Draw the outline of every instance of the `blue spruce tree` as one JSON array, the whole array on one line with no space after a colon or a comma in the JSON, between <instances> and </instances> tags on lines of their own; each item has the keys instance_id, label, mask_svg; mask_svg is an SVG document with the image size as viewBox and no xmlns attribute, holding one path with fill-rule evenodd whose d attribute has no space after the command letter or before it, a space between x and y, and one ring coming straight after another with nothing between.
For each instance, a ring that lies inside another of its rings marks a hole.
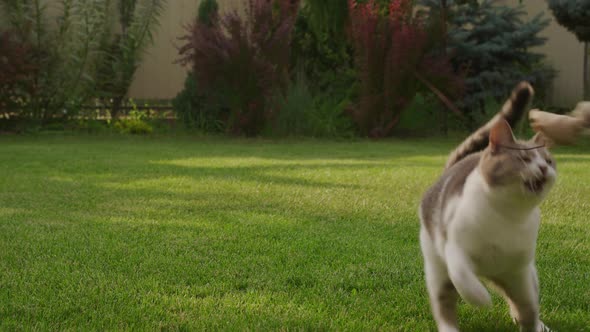
<instances>
[{"instance_id":1,"label":"blue spruce tree","mask_svg":"<svg viewBox=\"0 0 590 332\"><path fill-rule=\"evenodd\" d=\"M529 20L525 20L526 14L522 6L512 7L497 5L491 0L476 1L470 0L425 0L424 2L429 8L431 18L446 18L447 39L445 44L448 52L452 57L456 69L464 71L466 78L465 98L460 103L463 109L472 119L479 117L478 112L485 112L485 102L491 99L503 101L517 82L524 80L531 82L541 97L554 75L554 71L543 62L544 55L530 51L534 47L544 44L546 40L538 35L550 23L541 13Z\"/></svg>"}]
</instances>

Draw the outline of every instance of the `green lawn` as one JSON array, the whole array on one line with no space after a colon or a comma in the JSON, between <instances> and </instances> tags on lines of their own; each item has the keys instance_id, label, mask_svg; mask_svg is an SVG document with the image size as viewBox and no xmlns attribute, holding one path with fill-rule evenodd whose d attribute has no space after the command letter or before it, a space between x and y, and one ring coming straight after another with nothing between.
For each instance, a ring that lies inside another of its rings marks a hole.
<instances>
[{"instance_id":1,"label":"green lawn","mask_svg":"<svg viewBox=\"0 0 590 332\"><path fill-rule=\"evenodd\" d=\"M0 137L0 330L176 329L191 330L384 330L425 331L434 329L426 297L418 239L417 205L422 192L437 177L454 140L391 140L384 142L269 141L190 138L159 138L68 136ZM590 149L586 146L557 151L560 180L543 208L544 217L538 247L543 320L558 331L590 331ZM509 318L505 304L495 296L493 309L479 310L461 304L460 322L465 331L516 331Z\"/></svg>"}]
</instances>

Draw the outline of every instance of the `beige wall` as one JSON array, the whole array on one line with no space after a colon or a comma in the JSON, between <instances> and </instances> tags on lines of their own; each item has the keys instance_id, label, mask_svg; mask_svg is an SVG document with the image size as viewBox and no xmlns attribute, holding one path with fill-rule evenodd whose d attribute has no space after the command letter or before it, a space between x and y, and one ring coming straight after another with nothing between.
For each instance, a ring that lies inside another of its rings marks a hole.
<instances>
[{"instance_id":1,"label":"beige wall","mask_svg":"<svg viewBox=\"0 0 590 332\"><path fill-rule=\"evenodd\" d=\"M184 26L192 22L196 18L199 0L168 0L168 6L160 21L160 28L155 35L155 45L149 49L130 89L130 96L134 98L161 99L173 98L176 94L182 90L188 68L183 67L174 63L178 58L177 47L183 43L176 38L186 33ZM248 0L218 0L221 12L228 10L239 9Z\"/></svg>"},{"instance_id":2,"label":"beige wall","mask_svg":"<svg viewBox=\"0 0 590 332\"><path fill-rule=\"evenodd\" d=\"M554 19L545 0L522 0L530 17L532 17L540 12L545 12L546 16L552 20L548 28L543 31L542 35L548 38L546 44L539 48L547 56L547 60L558 72L553 84L553 89L550 95L550 101L554 106L572 107L583 98L583 44L578 41L575 36L557 23Z\"/></svg>"}]
</instances>

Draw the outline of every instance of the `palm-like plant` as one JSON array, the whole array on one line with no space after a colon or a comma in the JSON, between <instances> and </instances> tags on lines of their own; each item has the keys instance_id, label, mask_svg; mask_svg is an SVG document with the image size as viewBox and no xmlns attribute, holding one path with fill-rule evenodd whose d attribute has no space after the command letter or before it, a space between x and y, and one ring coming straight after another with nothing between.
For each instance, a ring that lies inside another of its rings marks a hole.
<instances>
[{"instance_id":1,"label":"palm-like plant","mask_svg":"<svg viewBox=\"0 0 590 332\"><path fill-rule=\"evenodd\" d=\"M41 0L0 0L0 7L11 30L17 31L21 39L31 45L29 56L36 69L30 79L33 87L27 101L24 114L38 120L44 121L56 116L68 116L74 114L83 102L89 98L94 88L94 75L100 54L100 41L106 33L111 4L111 0L60 0L56 26L49 24L48 3Z\"/></svg>"},{"instance_id":2,"label":"palm-like plant","mask_svg":"<svg viewBox=\"0 0 590 332\"><path fill-rule=\"evenodd\" d=\"M124 99L128 92L136 71L139 66L147 48L154 40L154 33L159 23L159 19L165 8L166 0L119 0L118 4L120 33L110 36L102 44L105 55L100 65L98 76L97 92L101 97L109 102L111 107L111 116L117 119Z\"/></svg>"}]
</instances>

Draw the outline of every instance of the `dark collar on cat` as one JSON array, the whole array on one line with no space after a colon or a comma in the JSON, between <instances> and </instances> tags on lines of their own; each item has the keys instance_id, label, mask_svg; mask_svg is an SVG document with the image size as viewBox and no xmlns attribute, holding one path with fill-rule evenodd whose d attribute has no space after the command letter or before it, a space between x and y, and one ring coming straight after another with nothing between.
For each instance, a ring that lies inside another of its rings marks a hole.
<instances>
[{"instance_id":1,"label":"dark collar on cat","mask_svg":"<svg viewBox=\"0 0 590 332\"><path fill-rule=\"evenodd\" d=\"M502 145L498 144L499 147L512 150L532 150L541 148L545 147L545 144L540 145L532 147L524 147L514 146Z\"/></svg>"}]
</instances>

